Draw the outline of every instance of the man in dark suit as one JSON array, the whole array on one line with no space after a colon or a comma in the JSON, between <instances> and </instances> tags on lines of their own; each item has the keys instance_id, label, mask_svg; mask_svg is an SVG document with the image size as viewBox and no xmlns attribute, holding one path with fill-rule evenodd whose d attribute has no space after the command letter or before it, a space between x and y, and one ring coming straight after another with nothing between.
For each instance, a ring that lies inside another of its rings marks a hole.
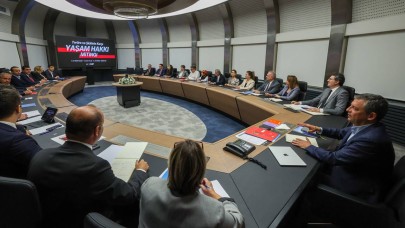
<instances>
[{"instance_id":1,"label":"man in dark suit","mask_svg":"<svg viewBox=\"0 0 405 228\"><path fill-rule=\"evenodd\" d=\"M266 76L266 81L256 90L254 90L254 93L261 94L275 94L281 91L282 85L276 79L276 73L272 71L268 71L267 75Z\"/></svg>"},{"instance_id":2,"label":"man in dark suit","mask_svg":"<svg viewBox=\"0 0 405 228\"><path fill-rule=\"evenodd\" d=\"M92 146L101 137L103 130L104 117L100 110L92 106L84 106L72 110L68 116L66 122L66 128L65 132L68 140L61 146L57 148L46 149L37 154L32 160L29 168L28 177L37 187L44 215L44 227L81 227L86 214L92 211L104 213L106 209L110 210L114 206L135 206L139 205L140 187L148 177L147 171L149 167L147 163L143 160L137 161L134 165L134 171L128 182L123 181L115 176L108 161L105 160L95 155L92 150ZM138 218L135 210L131 217Z\"/></svg>"},{"instance_id":3,"label":"man in dark suit","mask_svg":"<svg viewBox=\"0 0 405 228\"><path fill-rule=\"evenodd\" d=\"M220 85L224 85L226 80L225 81L225 77L222 75L220 70L218 69L216 69L213 76L211 77L210 84Z\"/></svg>"},{"instance_id":4,"label":"man in dark suit","mask_svg":"<svg viewBox=\"0 0 405 228\"><path fill-rule=\"evenodd\" d=\"M56 70L55 69L54 65L49 65L47 70L45 72L44 70L45 77L49 80L54 80L59 79L61 75L60 75L58 71Z\"/></svg>"},{"instance_id":5,"label":"man in dark suit","mask_svg":"<svg viewBox=\"0 0 405 228\"><path fill-rule=\"evenodd\" d=\"M31 86L41 86L41 82L40 81L36 81L34 77L31 74L31 68L28 66L22 66L22 71L20 75L22 80L23 80L28 84Z\"/></svg>"},{"instance_id":6,"label":"man in dark suit","mask_svg":"<svg viewBox=\"0 0 405 228\"><path fill-rule=\"evenodd\" d=\"M159 64L159 68L156 70L155 75L156 76L162 77L166 74L166 70L163 65L164 64Z\"/></svg>"},{"instance_id":7,"label":"man in dark suit","mask_svg":"<svg viewBox=\"0 0 405 228\"><path fill-rule=\"evenodd\" d=\"M0 73L0 84L8 86L11 86L11 82L12 76L10 72L9 71L5 71ZM23 87L19 88L15 87L21 96L27 95L31 95L32 93L32 91L28 90L27 89Z\"/></svg>"},{"instance_id":8,"label":"man in dark suit","mask_svg":"<svg viewBox=\"0 0 405 228\"><path fill-rule=\"evenodd\" d=\"M333 115L342 115L347 107L349 99L349 93L342 87L345 81L344 75L340 73L336 73L331 75L327 82L328 87L319 95L315 99L299 102L292 101L292 104L299 104L312 106L311 108L307 109L308 111L325 113Z\"/></svg>"},{"instance_id":9,"label":"man in dark suit","mask_svg":"<svg viewBox=\"0 0 405 228\"><path fill-rule=\"evenodd\" d=\"M33 138L29 136L19 129L16 123L22 112L20 96L16 90L13 87L5 85L0 85L0 163L0 176L26 179L29 164L32 158L41 148Z\"/></svg>"},{"instance_id":10,"label":"man in dark suit","mask_svg":"<svg viewBox=\"0 0 405 228\"><path fill-rule=\"evenodd\" d=\"M341 129L336 129L322 128L317 126L306 124L300 124L309 128L309 130L325 136L341 140L338 148L334 151L328 151L314 146L304 140L295 139L292 144L304 149L311 155L327 165L328 171L324 181L327 184L346 193L362 198L370 202L377 202L381 200L389 186L389 182L392 172L395 157L392 142L386 131L385 127L380 121L385 115L388 109L388 103L382 96L370 94L365 94L361 95L357 95L351 104L347 109L348 115L348 119L354 126Z\"/></svg>"},{"instance_id":11,"label":"man in dark suit","mask_svg":"<svg viewBox=\"0 0 405 228\"><path fill-rule=\"evenodd\" d=\"M12 85L17 88L26 88L30 90L34 90L34 87L32 83L28 83L24 78L24 77L21 76L21 72L20 68L16 66L12 66L10 69L12 75L11 82Z\"/></svg>"},{"instance_id":12,"label":"man in dark suit","mask_svg":"<svg viewBox=\"0 0 405 228\"><path fill-rule=\"evenodd\" d=\"M150 64L148 64L147 69L144 73L145 76L154 76L155 74L155 69L151 67L153 66Z\"/></svg>"}]
</instances>

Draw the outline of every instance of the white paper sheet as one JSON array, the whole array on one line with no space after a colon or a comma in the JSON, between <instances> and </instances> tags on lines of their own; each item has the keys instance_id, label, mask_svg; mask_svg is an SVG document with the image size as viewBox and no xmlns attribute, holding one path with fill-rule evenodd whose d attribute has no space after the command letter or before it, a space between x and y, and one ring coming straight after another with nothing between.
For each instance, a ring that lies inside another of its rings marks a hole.
<instances>
[{"instance_id":1,"label":"white paper sheet","mask_svg":"<svg viewBox=\"0 0 405 228\"><path fill-rule=\"evenodd\" d=\"M106 160L112 165L113 160L115 159L118 153L122 151L124 147L123 146L115 145L110 145L110 146L106 148L103 152L99 153L97 156Z\"/></svg>"},{"instance_id":2,"label":"white paper sheet","mask_svg":"<svg viewBox=\"0 0 405 228\"><path fill-rule=\"evenodd\" d=\"M317 147L319 147L317 142L315 138L308 137L296 135L290 134L286 134L286 142L292 142L293 140L298 138L299 139L306 140L308 139L312 146L313 145Z\"/></svg>"},{"instance_id":3,"label":"white paper sheet","mask_svg":"<svg viewBox=\"0 0 405 228\"><path fill-rule=\"evenodd\" d=\"M282 100L283 99L275 98L270 98L271 101L277 102L281 102Z\"/></svg>"},{"instance_id":4,"label":"white paper sheet","mask_svg":"<svg viewBox=\"0 0 405 228\"><path fill-rule=\"evenodd\" d=\"M147 142L127 142L125 145L123 150L118 154L116 158L125 159L134 159L139 160L139 159L142 155L145 149L148 144Z\"/></svg>"},{"instance_id":5,"label":"white paper sheet","mask_svg":"<svg viewBox=\"0 0 405 228\"><path fill-rule=\"evenodd\" d=\"M281 125L276 126L275 129L284 130L290 130L290 126L289 128L288 125L284 124L279 124Z\"/></svg>"},{"instance_id":6,"label":"white paper sheet","mask_svg":"<svg viewBox=\"0 0 405 228\"><path fill-rule=\"evenodd\" d=\"M303 109L301 108L307 108L311 106L303 105L298 105L288 104L284 104L285 107L291 108L295 110L302 111Z\"/></svg>"},{"instance_id":7,"label":"white paper sheet","mask_svg":"<svg viewBox=\"0 0 405 228\"><path fill-rule=\"evenodd\" d=\"M24 115L25 113L28 117L29 118L36 116L40 116L41 115L38 110L33 110L35 111L24 112Z\"/></svg>"},{"instance_id":8,"label":"white paper sheet","mask_svg":"<svg viewBox=\"0 0 405 228\"><path fill-rule=\"evenodd\" d=\"M59 123L55 123L53 124L52 124L41 127L33 129L30 130L31 134L34 135L40 134L46 132L48 131L45 129L47 129L54 126L58 125L62 125L61 126L57 128L65 127L61 124Z\"/></svg>"},{"instance_id":9,"label":"white paper sheet","mask_svg":"<svg viewBox=\"0 0 405 228\"><path fill-rule=\"evenodd\" d=\"M235 136L238 138L253 144L256 145L261 145L266 142L266 141L267 140L263 139L247 134L244 133L246 132L242 132Z\"/></svg>"},{"instance_id":10,"label":"white paper sheet","mask_svg":"<svg viewBox=\"0 0 405 228\"><path fill-rule=\"evenodd\" d=\"M57 136L50 139L61 145L63 145L65 143L66 139L66 135L64 134ZM97 141L99 141L105 138L104 136L101 136L99 140Z\"/></svg>"},{"instance_id":11,"label":"white paper sheet","mask_svg":"<svg viewBox=\"0 0 405 228\"><path fill-rule=\"evenodd\" d=\"M229 198L230 196L228 194L219 182L218 180L212 180L211 182L213 186L213 188L217 194L218 194L222 197L227 197ZM200 188L199 190L201 194L204 194Z\"/></svg>"},{"instance_id":12,"label":"white paper sheet","mask_svg":"<svg viewBox=\"0 0 405 228\"><path fill-rule=\"evenodd\" d=\"M36 117L25 119L27 120L18 121L17 123L24 125L31 123L36 122L41 120L41 116L36 116Z\"/></svg>"},{"instance_id":13,"label":"white paper sheet","mask_svg":"<svg viewBox=\"0 0 405 228\"><path fill-rule=\"evenodd\" d=\"M111 166L115 176L127 182L131 176L133 171L135 168L135 164L137 159L113 159Z\"/></svg>"},{"instance_id":14,"label":"white paper sheet","mask_svg":"<svg viewBox=\"0 0 405 228\"><path fill-rule=\"evenodd\" d=\"M330 115L330 114L318 112L312 112L305 109L300 110L302 111L312 115Z\"/></svg>"}]
</instances>

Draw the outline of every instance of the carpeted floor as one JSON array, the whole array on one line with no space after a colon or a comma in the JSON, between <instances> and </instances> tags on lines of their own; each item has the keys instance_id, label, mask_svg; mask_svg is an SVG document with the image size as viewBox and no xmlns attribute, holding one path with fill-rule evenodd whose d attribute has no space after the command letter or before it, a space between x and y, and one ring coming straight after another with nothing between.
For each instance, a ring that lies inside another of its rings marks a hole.
<instances>
[{"instance_id":1,"label":"carpeted floor","mask_svg":"<svg viewBox=\"0 0 405 228\"><path fill-rule=\"evenodd\" d=\"M156 93L141 91L141 102L143 98L149 98L165 102L172 103L168 106L172 110L170 115L179 115L173 118L167 118L163 115L152 116L156 122L163 123L167 122L170 119L172 121L163 127L162 124L156 125L159 129L150 129L168 133L173 132L167 128L172 128L178 124L180 119L183 126L176 129L177 133L173 133L171 134L188 138L201 139L206 142L214 142L243 129L246 127L243 123L236 121L223 114L202 105L178 98ZM92 87L86 87L83 92L69 98L71 102L78 106L85 105L94 101L100 105L100 104L108 102L109 97L116 96L116 91L115 87L109 86L96 86ZM112 114L111 110L106 110L106 118L111 119L120 119L120 113ZM197 134L189 135L187 131L194 131L198 132ZM161 104L161 112L165 113L165 106ZM134 119L138 115L139 117L139 112L134 111ZM178 106L178 112L172 113L176 106ZM147 105L151 99L144 99ZM205 124L205 130L203 126L198 124L199 122ZM193 116L198 119L201 121L195 120L189 116ZM157 109L156 105L160 102L152 102ZM125 119L129 119L127 111ZM135 125L137 121L133 121ZM187 118L183 117L186 114ZM151 127L150 125L144 128ZM202 135L206 132L205 136ZM190 115L191 113L195 115Z\"/></svg>"}]
</instances>

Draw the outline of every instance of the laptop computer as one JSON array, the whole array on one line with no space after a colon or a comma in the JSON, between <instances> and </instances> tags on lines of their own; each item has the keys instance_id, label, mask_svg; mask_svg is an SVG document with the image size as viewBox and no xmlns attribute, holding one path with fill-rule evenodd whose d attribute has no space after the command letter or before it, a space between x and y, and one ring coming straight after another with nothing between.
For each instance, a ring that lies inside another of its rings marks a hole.
<instances>
[{"instance_id":1,"label":"laptop computer","mask_svg":"<svg viewBox=\"0 0 405 228\"><path fill-rule=\"evenodd\" d=\"M307 166L305 162L301 159L291 147L274 146L270 146L269 148L276 159L280 165L281 166Z\"/></svg>"}]
</instances>

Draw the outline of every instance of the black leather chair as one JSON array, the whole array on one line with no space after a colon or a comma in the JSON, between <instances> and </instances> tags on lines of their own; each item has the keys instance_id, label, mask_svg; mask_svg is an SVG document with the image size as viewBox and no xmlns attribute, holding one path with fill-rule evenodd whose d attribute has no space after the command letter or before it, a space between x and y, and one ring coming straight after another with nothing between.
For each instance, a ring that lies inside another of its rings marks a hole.
<instances>
[{"instance_id":1,"label":"black leather chair","mask_svg":"<svg viewBox=\"0 0 405 228\"><path fill-rule=\"evenodd\" d=\"M300 93L297 100L299 101L303 101L305 98L307 90L307 82L301 81L298 82L298 83L300 91Z\"/></svg>"},{"instance_id":2,"label":"black leather chair","mask_svg":"<svg viewBox=\"0 0 405 228\"><path fill-rule=\"evenodd\" d=\"M35 227L39 227L42 219L42 214L41 210L40 203L35 185L31 182L27 180L18 179L5 177L0 177L0 227L26 228Z\"/></svg>"},{"instance_id":3,"label":"black leather chair","mask_svg":"<svg viewBox=\"0 0 405 228\"><path fill-rule=\"evenodd\" d=\"M225 72L224 75L224 76L227 80L230 76L230 73L229 72Z\"/></svg>"},{"instance_id":4,"label":"black leather chair","mask_svg":"<svg viewBox=\"0 0 405 228\"><path fill-rule=\"evenodd\" d=\"M354 99L355 93L355 89L353 87L347 86L342 86L349 94L349 98L348 103L346 107L346 108L349 107ZM345 111L342 115L342 116L347 117L347 112Z\"/></svg>"},{"instance_id":5,"label":"black leather chair","mask_svg":"<svg viewBox=\"0 0 405 228\"><path fill-rule=\"evenodd\" d=\"M361 199L344 193L325 185L318 185L314 194L314 201L311 208L314 214L327 221L342 227L379 227L390 228L405 227L405 157L402 157L395 166L392 178L392 185L383 202L374 204L368 203Z\"/></svg>"},{"instance_id":6,"label":"black leather chair","mask_svg":"<svg viewBox=\"0 0 405 228\"><path fill-rule=\"evenodd\" d=\"M143 68L137 67L136 67L134 71L134 74L138 75L142 75L143 73Z\"/></svg>"},{"instance_id":7,"label":"black leather chair","mask_svg":"<svg viewBox=\"0 0 405 228\"><path fill-rule=\"evenodd\" d=\"M95 212L93 212L88 214L87 215L84 220L84 228L126 228L100 214Z\"/></svg>"},{"instance_id":8,"label":"black leather chair","mask_svg":"<svg viewBox=\"0 0 405 228\"><path fill-rule=\"evenodd\" d=\"M130 74L134 74L135 72L134 68L127 67L127 72L125 73Z\"/></svg>"},{"instance_id":9,"label":"black leather chair","mask_svg":"<svg viewBox=\"0 0 405 228\"><path fill-rule=\"evenodd\" d=\"M282 86L283 88L283 79L279 78L276 78L276 79Z\"/></svg>"},{"instance_id":10,"label":"black leather chair","mask_svg":"<svg viewBox=\"0 0 405 228\"><path fill-rule=\"evenodd\" d=\"M243 82L242 75L241 74L237 74L236 76L239 80L239 85ZM256 86L256 82L255 80L255 84Z\"/></svg>"}]
</instances>

